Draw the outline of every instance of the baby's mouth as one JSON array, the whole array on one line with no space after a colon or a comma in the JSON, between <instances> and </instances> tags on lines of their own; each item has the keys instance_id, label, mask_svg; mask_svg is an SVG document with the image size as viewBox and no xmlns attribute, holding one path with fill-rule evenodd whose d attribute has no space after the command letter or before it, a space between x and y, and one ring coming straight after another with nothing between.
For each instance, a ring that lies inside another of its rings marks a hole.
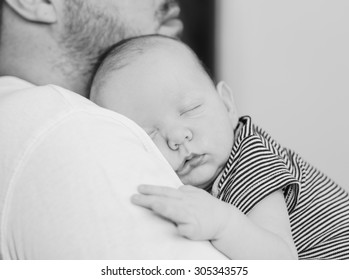
<instances>
[{"instance_id":1,"label":"baby's mouth","mask_svg":"<svg viewBox=\"0 0 349 280\"><path fill-rule=\"evenodd\" d=\"M196 154L191 154L185 158L182 163L176 171L176 172L178 176L183 176L189 173L192 169L197 167L204 163L205 157L205 156L203 153L202 155Z\"/></svg>"}]
</instances>

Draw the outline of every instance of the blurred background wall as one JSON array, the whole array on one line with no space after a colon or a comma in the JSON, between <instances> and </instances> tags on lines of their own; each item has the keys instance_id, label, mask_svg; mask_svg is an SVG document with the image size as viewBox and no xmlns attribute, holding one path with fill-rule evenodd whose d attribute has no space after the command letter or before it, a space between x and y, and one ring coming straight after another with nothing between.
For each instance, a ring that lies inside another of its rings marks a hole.
<instances>
[{"instance_id":1,"label":"blurred background wall","mask_svg":"<svg viewBox=\"0 0 349 280\"><path fill-rule=\"evenodd\" d=\"M183 40L191 45L218 80L223 79L230 85L235 94L240 114L250 114L256 122L282 144L297 151L306 160L327 174L344 187L349 188L349 0L189 0L181 0L185 26Z\"/></svg>"},{"instance_id":2,"label":"blurred background wall","mask_svg":"<svg viewBox=\"0 0 349 280\"><path fill-rule=\"evenodd\" d=\"M217 2L214 0L178 0L181 8L181 18L184 24L184 31L181 39L192 48L203 62L212 76L215 76L215 54L216 40L215 42L216 10Z\"/></svg>"}]
</instances>

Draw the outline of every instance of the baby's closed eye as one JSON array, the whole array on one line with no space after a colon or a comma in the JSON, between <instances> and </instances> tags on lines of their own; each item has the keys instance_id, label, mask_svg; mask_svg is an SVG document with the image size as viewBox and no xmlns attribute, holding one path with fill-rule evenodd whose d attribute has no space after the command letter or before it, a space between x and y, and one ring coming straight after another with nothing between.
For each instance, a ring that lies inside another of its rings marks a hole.
<instances>
[{"instance_id":1,"label":"baby's closed eye","mask_svg":"<svg viewBox=\"0 0 349 280\"><path fill-rule=\"evenodd\" d=\"M184 109L180 114L181 116L185 115L189 115L194 114L199 112L199 108L200 109L202 108L202 104L195 104L197 105L193 105Z\"/></svg>"}]
</instances>

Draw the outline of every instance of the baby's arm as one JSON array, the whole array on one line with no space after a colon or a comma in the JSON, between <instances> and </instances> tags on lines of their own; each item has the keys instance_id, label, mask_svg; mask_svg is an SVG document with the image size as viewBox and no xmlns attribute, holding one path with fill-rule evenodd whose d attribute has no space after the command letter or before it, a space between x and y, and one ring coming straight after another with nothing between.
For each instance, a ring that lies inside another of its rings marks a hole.
<instances>
[{"instance_id":1,"label":"baby's arm","mask_svg":"<svg viewBox=\"0 0 349 280\"><path fill-rule=\"evenodd\" d=\"M138 188L140 193L132 196L132 201L136 204L150 209L156 213L174 222L178 228L179 234L193 240L210 240L215 247L231 259L290 259L297 258L297 255L290 228L288 215L282 192L278 191L268 196L255 206L247 216L234 206L219 200L202 190L191 186L183 186L178 189L157 186L143 185Z\"/></svg>"}]
</instances>

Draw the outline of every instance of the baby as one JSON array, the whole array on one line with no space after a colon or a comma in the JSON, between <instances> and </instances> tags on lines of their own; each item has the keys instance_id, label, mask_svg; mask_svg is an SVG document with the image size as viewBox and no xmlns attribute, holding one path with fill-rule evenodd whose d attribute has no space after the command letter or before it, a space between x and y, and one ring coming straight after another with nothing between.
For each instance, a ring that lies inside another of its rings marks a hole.
<instances>
[{"instance_id":1,"label":"baby","mask_svg":"<svg viewBox=\"0 0 349 280\"><path fill-rule=\"evenodd\" d=\"M148 208L176 224L179 234L194 240L209 240L220 251L232 259L349 259L349 196L342 188L304 161L296 154L278 144L266 133L254 124L249 116L239 118L231 90L221 81L216 87L192 50L177 40L155 35L149 35L122 41L106 54L94 78L91 90L91 99L101 106L122 114L133 120L147 132L185 185L177 189L161 186L141 185L138 193L132 197L133 203Z\"/></svg>"}]
</instances>

